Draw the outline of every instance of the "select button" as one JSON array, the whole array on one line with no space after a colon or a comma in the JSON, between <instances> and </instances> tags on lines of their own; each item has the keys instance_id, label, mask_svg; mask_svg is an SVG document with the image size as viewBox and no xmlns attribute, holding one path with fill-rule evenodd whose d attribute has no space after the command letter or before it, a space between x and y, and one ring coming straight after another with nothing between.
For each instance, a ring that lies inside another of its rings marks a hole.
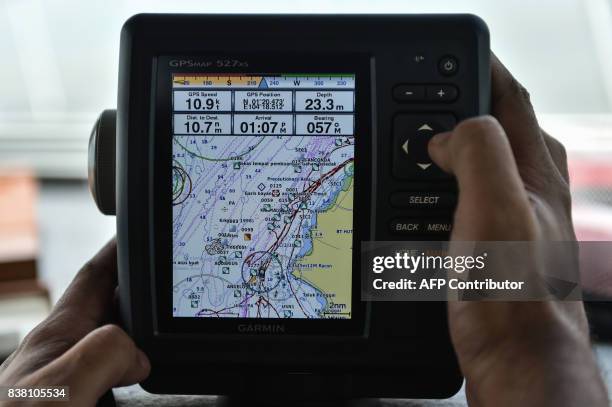
<instances>
[{"instance_id":1,"label":"select button","mask_svg":"<svg viewBox=\"0 0 612 407\"><path fill-rule=\"evenodd\" d=\"M456 204L457 200L456 194L447 192L398 192L391 194L390 199L391 205L398 208L423 209L441 209L454 208Z\"/></svg>"}]
</instances>

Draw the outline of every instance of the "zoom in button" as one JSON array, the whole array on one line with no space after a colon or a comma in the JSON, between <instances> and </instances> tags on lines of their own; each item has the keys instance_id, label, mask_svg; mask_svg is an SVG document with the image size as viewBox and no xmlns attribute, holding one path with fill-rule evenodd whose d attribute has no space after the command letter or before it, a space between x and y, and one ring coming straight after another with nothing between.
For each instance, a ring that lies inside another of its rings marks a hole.
<instances>
[{"instance_id":1,"label":"zoom in button","mask_svg":"<svg viewBox=\"0 0 612 407\"><path fill-rule=\"evenodd\" d=\"M451 85L432 85L426 87L426 98L428 102L448 103L453 102L458 98L458 87Z\"/></svg>"}]
</instances>

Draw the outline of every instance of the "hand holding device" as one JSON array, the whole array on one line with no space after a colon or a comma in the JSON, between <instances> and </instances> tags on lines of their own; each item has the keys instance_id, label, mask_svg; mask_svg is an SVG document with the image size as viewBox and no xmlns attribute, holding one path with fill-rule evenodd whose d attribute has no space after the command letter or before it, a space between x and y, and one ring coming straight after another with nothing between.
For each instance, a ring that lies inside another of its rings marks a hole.
<instances>
[{"instance_id":1,"label":"hand holding device","mask_svg":"<svg viewBox=\"0 0 612 407\"><path fill-rule=\"evenodd\" d=\"M566 155L562 145L540 129L526 91L494 56L493 65L493 100L492 111L494 116L468 120L459 124L453 131L435 136L428 147L432 158L443 169L457 177L459 188L459 200L454 219L453 241L488 241L575 240L571 216L571 206ZM466 381L469 404L513 406L524 403L541 406L607 405L607 395L590 348L586 318L582 302L468 302L448 302L451 337Z\"/></svg>"},{"instance_id":2,"label":"hand holding device","mask_svg":"<svg viewBox=\"0 0 612 407\"><path fill-rule=\"evenodd\" d=\"M148 357L136 347L132 339L119 327L109 323L116 322L114 305L117 273L116 258L116 246L114 240L107 245L87 264L83 267L46 319L28 334L17 350L0 366L0 385L12 387L28 387L48 388L52 386L68 386L62 391L55 392L57 402L69 398L72 406L93 406L108 389L137 383L148 376L150 368ZM32 401L22 398L21 402Z\"/></svg>"}]
</instances>

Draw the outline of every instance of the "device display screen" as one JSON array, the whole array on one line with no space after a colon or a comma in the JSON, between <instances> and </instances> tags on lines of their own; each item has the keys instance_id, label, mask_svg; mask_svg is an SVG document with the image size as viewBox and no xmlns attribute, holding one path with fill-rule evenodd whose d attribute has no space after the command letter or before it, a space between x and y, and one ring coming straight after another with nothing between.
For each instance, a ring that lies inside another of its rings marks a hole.
<instances>
[{"instance_id":1,"label":"device display screen","mask_svg":"<svg viewBox=\"0 0 612 407\"><path fill-rule=\"evenodd\" d=\"M216 74L172 73L172 95L173 297L173 317L245 318L351 319L355 118L355 74Z\"/></svg>"}]
</instances>

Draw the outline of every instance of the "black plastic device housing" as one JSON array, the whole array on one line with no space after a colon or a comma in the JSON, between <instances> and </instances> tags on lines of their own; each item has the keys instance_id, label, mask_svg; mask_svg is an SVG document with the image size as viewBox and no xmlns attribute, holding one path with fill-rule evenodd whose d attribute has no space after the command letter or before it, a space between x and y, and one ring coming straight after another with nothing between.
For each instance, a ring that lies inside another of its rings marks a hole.
<instances>
[{"instance_id":1,"label":"black plastic device housing","mask_svg":"<svg viewBox=\"0 0 612 407\"><path fill-rule=\"evenodd\" d=\"M452 396L461 386L462 379L449 338L445 303L368 303L359 301L359 266L353 272L355 305L360 310L348 325L317 325L317 321L293 321L281 330L241 330L236 327L246 321L232 321L220 327L204 317L197 327L175 330L160 312L159 306L172 292L171 286L160 287L172 272L170 224L171 133L164 132L163 116L167 114L161 95L171 91L157 87L166 73L169 60L210 61L214 72L331 72L335 70L357 72L360 82L357 89L356 182L355 255L359 257L359 240L447 240L449 232L394 234L394 219L442 219L451 221L453 208L399 207L391 202L393 193L411 191L456 194L454 181L430 168L407 178L397 177L394 169L398 146L393 137L399 117L452 117L457 121L488 113L490 100L490 58L488 29L482 20L472 15L185 15L143 14L132 17L124 25L121 36L117 125L117 230L121 318L127 330L152 361L152 373L142 386L154 393L221 394L262 397L271 392L285 396L340 398L374 397L441 398ZM397 97L397 85L413 85L418 90L449 86L458 91L453 100L437 101L425 95L409 101ZM233 60L252 62L248 67L230 66ZM200 64L193 72L204 71Z\"/></svg>"}]
</instances>

